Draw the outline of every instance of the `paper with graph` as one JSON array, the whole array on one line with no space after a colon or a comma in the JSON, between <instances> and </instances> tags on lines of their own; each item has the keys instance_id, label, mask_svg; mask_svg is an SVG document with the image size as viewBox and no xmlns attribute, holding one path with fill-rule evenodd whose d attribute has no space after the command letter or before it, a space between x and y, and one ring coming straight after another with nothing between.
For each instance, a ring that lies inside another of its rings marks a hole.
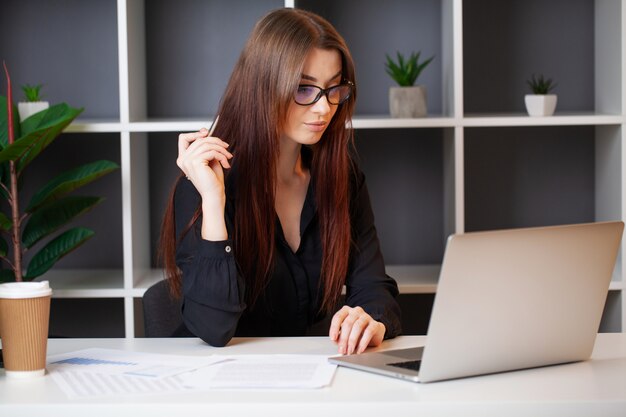
<instances>
[{"instance_id":1,"label":"paper with graph","mask_svg":"<svg viewBox=\"0 0 626 417\"><path fill-rule=\"evenodd\" d=\"M219 361L221 359L210 357L186 356L145 353L108 349L87 349L48 357L47 371L69 398L90 398L108 396L123 396L143 394L162 394L191 390L182 384L181 374L199 369Z\"/></svg>"}]
</instances>

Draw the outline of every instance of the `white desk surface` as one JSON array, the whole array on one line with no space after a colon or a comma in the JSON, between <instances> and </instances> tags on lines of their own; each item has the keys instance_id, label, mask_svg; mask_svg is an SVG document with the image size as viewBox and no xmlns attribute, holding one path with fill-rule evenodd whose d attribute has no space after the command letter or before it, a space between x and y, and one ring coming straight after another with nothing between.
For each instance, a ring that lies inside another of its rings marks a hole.
<instances>
[{"instance_id":1,"label":"white desk surface","mask_svg":"<svg viewBox=\"0 0 626 417\"><path fill-rule=\"evenodd\" d=\"M330 387L313 390L292 389L288 390L217 390L195 393L103 399L98 401L68 400L49 375L28 381L7 381L4 371L0 369L0 416L61 416L65 417L128 416L146 417L167 416L247 416L282 415L294 417L339 415L344 416L482 416L626 416L626 333L598 335L592 359L584 362L427 384L417 384L339 367ZM213 348L196 339L50 339L48 349L50 355L92 347L122 349L147 352L201 356L213 354L309 353L335 355L335 346L326 337L314 338L282 338L234 339L226 348ZM384 343L381 349L422 345L426 339L419 336L405 336Z\"/></svg>"}]
</instances>

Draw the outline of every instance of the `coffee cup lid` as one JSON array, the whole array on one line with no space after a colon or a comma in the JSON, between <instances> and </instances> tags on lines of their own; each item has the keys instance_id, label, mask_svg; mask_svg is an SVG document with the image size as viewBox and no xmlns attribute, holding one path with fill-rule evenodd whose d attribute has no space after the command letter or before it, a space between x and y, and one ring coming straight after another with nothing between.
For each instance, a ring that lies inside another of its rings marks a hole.
<instances>
[{"instance_id":1,"label":"coffee cup lid","mask_svg":"<svg viewBox=\"0 0 626 417\"><path fill-rule=\"evenodd\" d=\"M27 298L34 298L48 296L53 294L48 281L42 281L40 282L15 282L0 284L0 298L14 299Z\"/></svg>"}]
</instances>

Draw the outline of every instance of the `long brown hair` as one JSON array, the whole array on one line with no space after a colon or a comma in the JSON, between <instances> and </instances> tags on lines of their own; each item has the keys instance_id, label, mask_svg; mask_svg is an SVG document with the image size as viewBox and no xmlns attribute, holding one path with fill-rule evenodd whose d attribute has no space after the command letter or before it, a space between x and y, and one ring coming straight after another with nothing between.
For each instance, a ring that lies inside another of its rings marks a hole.
<instances>
[{"instance_id":1,"label":"long brown hair","mask_svg":"<svg viewBox=\"0 0 626 417\"><path fill-rule=\"evenodd\" d=\"M275 206L276 168L279 152L279 139L282 133L288 109L300 81L306 56L314 48L337 50L341 55L343 80L355 81L354 64L345 42L329 22L315 14L300 9L280 9L269 13L256 24L235 66L218 111L220 117L214 135L227 141L234 156L233 167L238 171L232 180L236 191L234 227L231 231L238 268L246 284L246 302L251 306L260 297L271 276L274 253L276 215ZM353 131L345 127L353 114L356 92L350 99L340 105L319 142L312 146L311 175L314 179L322 248L320 287L322 291L321 310L327 312L335 307L347 274L351 236L349 212L349 187L350 165L349 148L353 140ZM174 218L174 194L172 190L163 222L159 252L173 293L180 297L182 275L175 263L176 237ZM189 225L199 220L199 209Z\"/></svg>"}]
</instances>

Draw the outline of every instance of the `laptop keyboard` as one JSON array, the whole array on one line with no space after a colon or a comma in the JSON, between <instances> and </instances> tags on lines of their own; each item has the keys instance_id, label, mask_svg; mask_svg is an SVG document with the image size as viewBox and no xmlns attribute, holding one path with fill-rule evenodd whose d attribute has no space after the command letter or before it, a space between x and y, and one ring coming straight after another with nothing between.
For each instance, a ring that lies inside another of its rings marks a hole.
<instances>
[{"instance_id":1,"label":"laptop keyboard","mask_svg":"<svg viewBox=\"0 0 626 417\"><path fill-rule=\"evenodd\" d=\"M389 366L393 366L401 368L408 369L416 371L419 371L421 360L411 360L413 361L408 361L386 364Z\"/></svg>"}]
</instances>

